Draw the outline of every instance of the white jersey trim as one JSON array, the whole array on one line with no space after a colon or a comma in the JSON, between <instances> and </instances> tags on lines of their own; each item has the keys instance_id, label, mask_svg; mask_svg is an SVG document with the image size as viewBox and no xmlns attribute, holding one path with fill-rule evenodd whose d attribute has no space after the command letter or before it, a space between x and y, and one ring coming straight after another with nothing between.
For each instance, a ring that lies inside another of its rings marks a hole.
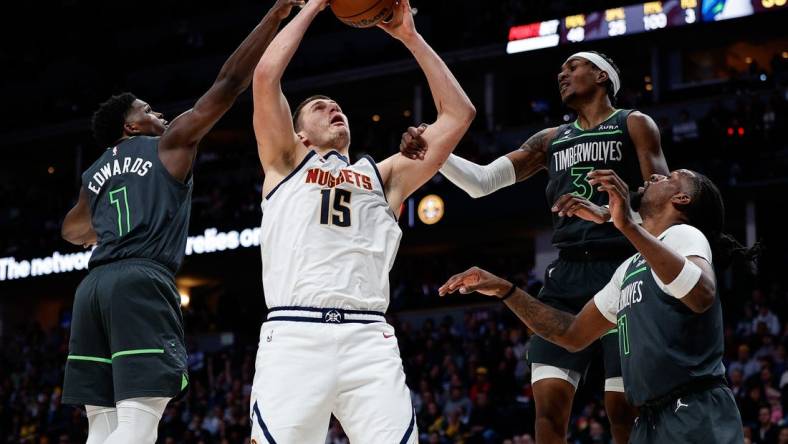
<instances>
[{"instance_id":1,"label":"white jersey trim","mask_svg":"<svg viewBox=\"0 0 788 444\"><path fill-rule=\"evenodd\" d=\"M308 153L307 153L300 163L281 181L265 196L265 200L269 200L274 193L285 183L301 170L305 165L313 156L317 154L313 149Z\"/></svg>"}]
</instances>

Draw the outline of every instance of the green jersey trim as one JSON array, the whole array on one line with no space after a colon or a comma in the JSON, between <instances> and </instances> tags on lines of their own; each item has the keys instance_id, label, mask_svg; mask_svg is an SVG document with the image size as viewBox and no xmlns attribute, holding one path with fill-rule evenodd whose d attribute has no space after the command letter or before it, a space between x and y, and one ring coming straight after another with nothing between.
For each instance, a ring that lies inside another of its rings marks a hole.
<instances>
[{"instance_id":1,"label":"green jersey trim","mask_svg":"<svg viewBox=\"0 0 788 444\"><path fill-rule=\"evenodd\" d=\"M633 271L627 275L626 275L622 281L622 287L623 289L623 284L627 282L628 279L638 274L647 270L648 269L647 265Z\"/></svg>"},{"instance_id":2,"label":"green jersey trim","mask_svg":"<svg viewBox=\"0 0 788 444\"><path fill-rule=\"evenodd\" d=\"M616 109L606 118L601 122L598 126L606 122L616 115L623 110L621 109ZM593 131L593 129L586 130L581 127L580 126L577 119L573 122L573 126L577 129L581 131Z\"/></svg>"},{"instance_id":3,"label":"green jersey trim","mask_svg":"<svg viewBox=\"0 0 788 444\"><path fill-rule=\"evenodd\" d=\"M584 137L604 135L608 135L623 134L623 130L613 130L615 131L595 132L591 132L573 137L556 140L552 142L552 145L573 140Z\"/></svg>"},{"instance_id":4,"label":"green jersey trim","mask_svg":"<svg viewBox=\"0 0 788 444\"><path fill-rule=\"evenodd\" d=\"M601 338L611 334L616 334L619 332L618 328L613 328L611 329L599 337Z\"/></svg>"}]
</instances>

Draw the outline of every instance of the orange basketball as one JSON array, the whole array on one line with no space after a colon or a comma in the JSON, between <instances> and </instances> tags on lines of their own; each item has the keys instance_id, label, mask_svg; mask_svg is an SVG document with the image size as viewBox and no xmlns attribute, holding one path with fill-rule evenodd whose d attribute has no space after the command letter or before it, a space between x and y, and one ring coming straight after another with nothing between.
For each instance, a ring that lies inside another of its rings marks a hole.
<instances>
[{"instance_id":1,"label":"orange basketball","mask_svg":"<svg viewBox=\"0 0 788 444\"><path fill-rule=\"evenodd\" d=\"M365 28L374 26L383 20L389 19L393 13L395 0L331 0L330 7L339 20L351 26L361 28Z\"/></svg>"}]
</instances>

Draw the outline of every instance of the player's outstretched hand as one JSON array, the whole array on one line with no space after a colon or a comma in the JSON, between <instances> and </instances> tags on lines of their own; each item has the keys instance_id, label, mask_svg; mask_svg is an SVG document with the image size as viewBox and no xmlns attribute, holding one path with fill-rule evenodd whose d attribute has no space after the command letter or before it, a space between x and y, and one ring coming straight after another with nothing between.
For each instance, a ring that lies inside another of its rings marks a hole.
<instances>
[{"instance_id":1,"label":"player's outstretched hand","mask_svg":"<svg viewBox=\"0 0 788 444\"><path fill-rule=\"evenodd\" d=\"M415 160L423 160L427 150L427 145L425 140L423 139L422 134L428 125L423 123L417 127L408 127L407 131L403 133L399 149L401 154L406 157Z\"/></svg>"},{"instance_id":2,"label":"player's outstretched hand","mask_svg":"<svg viewBox=\"0 0 788 444\"><path fill-rule=\"evenodd\" d=\"M612 221L616 227L620 230L626 229L635 224L630 206L629 189L625 182L612 170L595 170L588 173L588 181L592 186L596 186L599 191L607 192L609 196L609 209Z\"/></svg>"},{"instance_id":3,"label":"player's outstretched hand","mask_svg":"<svg viewBox=\"0 0 788 444\"><path fill-rule=\"evenodd\" d=\"M291 11L294 6L303 7L305 4L305 0L277 0L271 9L271 10L279 20L284 20L290 15Z\"/></svg>"},{"instance_id":4,"label":"player's outstretched hand","mask_svg":"<svg viewBox=\"0 0 788 444\"><path fill-rule=\"evenodd\" d=\"M587 199L571 193L567 193L560 197L551 208L551 211L562 217L578 217L582 219L600 224L607 222L610 218L610 213L607 208L599 206Z\"/></svg>"},{"instance_id":5,"label":"player's outstretched hand","mask_svg":"<svg viewBox=\"0 0 788 444\"><path fill-rule=\"evenodd\" d=\"M477 267L472 267L466 271L455 275L448 279L446 283L439 288L439 295L442 296L458 291L462 294L467 294L475 291L488 296L500 297L505 294L512 288L512 284L504 279Z\"/></svg>"},{"instance_id":6,"label":"player's outstretched hand","mask_svg":"<svg viewBox=\"0 0 788 444\"><path fill-rule=\"evenodd\" d=\"M377 26L385 31L393 37L401 41L404 41L417 34L409 0L399 0L395 5L392 18L388 21L379 23Z\"/></svg>"}]
</instances>

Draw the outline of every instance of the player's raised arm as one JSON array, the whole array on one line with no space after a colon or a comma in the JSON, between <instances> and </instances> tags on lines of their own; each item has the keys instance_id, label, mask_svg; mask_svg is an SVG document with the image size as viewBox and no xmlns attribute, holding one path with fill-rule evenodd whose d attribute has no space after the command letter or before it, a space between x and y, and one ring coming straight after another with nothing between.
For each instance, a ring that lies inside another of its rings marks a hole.
<instances>
[{"instance_id":1,"label":"player's raised arm","mask_svg":"<svg viewBox=\"0 0 788 444\"><path fill-rule=\"evenodd\" d=\"M530 328L538 335L570 351L578 351L585 348L615 325L615 314L604 313L595 302L599 296L589 301L577 315L550 307L509 282L478 267L473 268L453 276L438 290L441 297L458 291L463 294L471 293L475 291L485 295L499 298ZM614 285L609 285L599 293L618 290Z\"/></svg>"},{"instance_id":2,"label":"player's raised arm","mask_svg":"<svg viewBox=\"0 0 788 444\"><path fill-rule=\"evenodd\" d=\"M172 175L181 180L185 179L191 170L196 153L197 144L233 104L238 96L248 88L251 82L254 68L261 55L273 38L281 21L288 16L293 6L303 4L303 0L278 0L272 8L223 65L215 81L208 91L198 99L193 108L177 117L162 136L159 145L159 155L164 165Z\"/></svg>"},{"instance_id":3,"label":"player's raised arm","mask_svg":"<svg viewBox=\"0 0 788 444\"><path fill-rule=\"evenodd\" d=\"M416 31L408 0L402 0L395 8L395 15L390 23L378 25L395 38L401 41L411 51L427 78L438 113L438 119L426 129L422 135L429 147L423 160L413 160L399 154L391 157L379 165L389 202L392 208L398 208L401 202L436 173L464 135L475 115L475 108L447 66Z\"/></svg>"},{"instance_id":4,"label":"player's raised arm","mask_svg":"<svg viewBox=\"0 0 788 444\"><path fill-rule=\"evenodd\" d=\"M258 148L258 153L267 177L273 173L284 176L293 168L299 150L306 152L306 147L301 143L295 133L289 105L281 89L281 78L299 45L306 31L318 13L327 6L329 0L311 0L276 37L260 59L254 72L253 87L254 111L253 122Z\"/></svg>"},{"instance_id":5,"label":"player's raised arm","mask_svg":"<svg viewBox=\"0 0 788 444\"><path fill-rule=\"evenodd\" d=\"M555 135L557 128L549 128L540 131L532 136L518 149L497 159L489 164L482 166L452 154L441 168L440 172L449 180L474 198L485 196L499 189L527 179L547 167L549 142Z\"/></svg>"},{"instance_id":6,"label":"player's raised arm","mask_svg":"<svg viewBox=\"0 0 788 444\"><path fill-rule=\"evenodd\" d=\"M638 111L633 111L627 118L627 128L631 138L637 154L642 176L644 180L648 180L652 174L668 175L669 171L661 146L659 129L651 117Z\"/></svg>"}]
</instances>

